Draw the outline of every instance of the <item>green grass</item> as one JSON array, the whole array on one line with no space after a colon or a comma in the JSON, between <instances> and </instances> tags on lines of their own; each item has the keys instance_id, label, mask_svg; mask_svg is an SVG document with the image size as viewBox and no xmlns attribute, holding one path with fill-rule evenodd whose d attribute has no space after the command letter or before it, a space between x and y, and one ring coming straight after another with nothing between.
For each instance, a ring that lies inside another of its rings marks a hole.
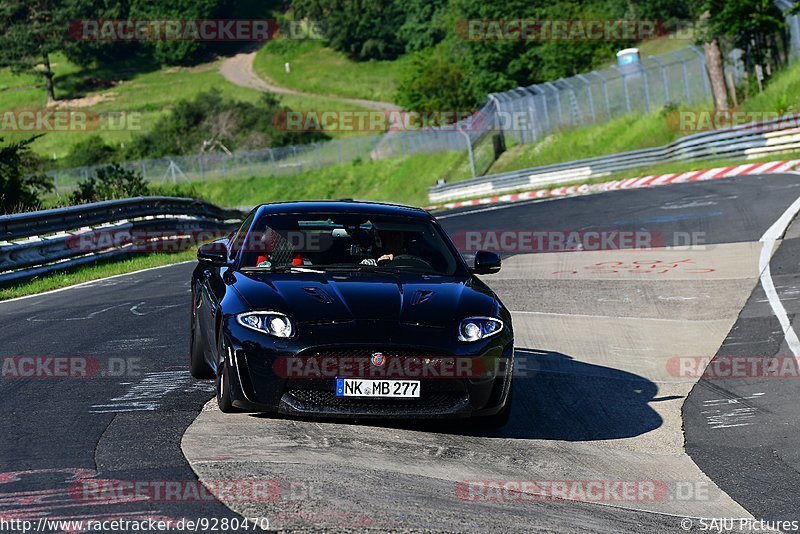
<instances>
[{"instance_id":1,"label":"green grass","mask_svg":"<svg viewBox=\"0 0 800 534\"><path fill-rule=\"evenodd\" d=\"M4 300L61 288L89 281L148 268L156 267L196 259L196 250L188 250L184 252L170 254L164 253L156 253L140 255L122 260L108 260L91 265L79 267L72 270L45 275L5 288L0 288L0 300Z\"/></svg>"},{"instance_id":2,"label":"green grass","mask_svg":"<svg viewBox=\"0 0 800 534\"><path fill-rule=\"evenodd\" d=\"M449 152L440 154L421 154L384 160L347 163L310 171L298 175L278 177L252 177L244 179L226 179L190 184L188 191L221 206L251 206L270 201L350 198L389 201L415 205L424 205L428 204L427 189L435 183L436 179L454 172L462 173L465 157L463 153Z\"/></svg>"},{"instance_id":3,"label":"green grass","mask_svg":"<svg viewBox=\"0 0 800 534\"><path fill-rule=\"evenodd\" d=\"M312 40L302 41L275 40L269 43L258 51L254 64L254 69L259 75L273 80L276 84L302 92L338 97L393 102L398 83L408 62L405 57L394 61L376 61L356 62L349 59L343 54L326 47L319 41ZM291 73L285 73L284 64L288 61L291 66Z\"/></svg>"},{"instance_id":4,"label":"green grass","mask_svg":"<svg viewBox=\"0 0 800 534\"><path fill-rule=\"evenodd\" d=\"M85 99L76 106L99 113L116 113L121 112L136 114L136 123L130 123L121 130L104 129L97 131L50 132L34 142L32 148L38 153L49 156L55 155L59 158L65 156L73 145L90 135L98 133L109 143L117 145L129 142L134 135L151 129L158 119L170 109L180 99L189 99L201 92L217 88L229 97L253 102L259 98L259 91L238 87L229 83L217 72L219 61L186 68L178 67L128 73L89 69L82 70L62 57L55 55L54 62L56 97L61 100ZM45 108L46 96L41 79L28 74L15 76L6 69L0 69L0 110ZM29 133L3 133L8 140L17 140L29 137ZM92 88L92 84L104 87Z\"/></svg>"},{"instance_id":5,"label":"green grass","mask_svg":"<svg viewBox=\"0 0 800 534\"><path fill-rule=\"evenodd\" d=\"M51 132L36 140L32 145L33 150L44 156L61 158L68 154L73 145L97 132L109 143L117 146L129 143L133 136L151 130L159 118L168 112L180 99L190 99L202 92L215 89L227 97L239 100L254 102L260 98L260 91L237 86L224 79L218 71L220 60L191 67L174 67L125 73L108 70L81 69L57 54L54 61L56 95L60 100L85 99L81 107L99 113L135 113L138 121L121 130ZM0 69L0 110L41 109L47 104L42 80L31 74L15 75L8 69ZM344 106L341 102L332 99L287 95L279 95L281 102L293 109L339 109ZM1 132L8 142L30 137L34 133ZM332 137L342 137L342 133L332 132ZM359 109L350 104L346 109Z\"/></svg>"},{"instance_id":6,"label":"green grass","mask_svg":"<svg viewBox=\"0 0 800 534\"><path fill-rule=\"evenodd\" d=\"M510 147L490 169L489 173L497 173L524 168L550 164L644 148L662 146L694 132L680 131L677 127L676 115L659 110L646 115L630 114L608 122L583 128L565 130L554 133L535 143ZM772 111L780 113L800 111L800 65L791 67L776 74L768 83L763 93L754 96L743 102L739 109L746 111ZM712 110L714 106L709 102L699 105L692 106L691 110Z\"/></svg>"},{"instance_id":7,"label":"green grass","mask_svg":"<svg viewBox=\"0 0 800 534\"><path fill-rule=\"evenodd\" d=\"M671 127L666 117L659 112L646 115L630 114L603 124L578 129L566 130L549 135L539 142L528 144L518 144L510 147L495 163L489 172L497 173L524 168L563 162L642 148L660 146L671 142L680 137L680 132Z\"/></svg>"},{"instance_id":8,"label":"green grass","mask_svg":"<svg viewBox=\"0 0 800 534\"><path fill-rule=\"evenodd\" d=\"M796 65L776 73L768 82L763 93L755 94L743 102L739 109L746 111L752 111L777 112L782 114L787 112L796 113L800 112L800 66Z\"/></svg>"}]
</instances>

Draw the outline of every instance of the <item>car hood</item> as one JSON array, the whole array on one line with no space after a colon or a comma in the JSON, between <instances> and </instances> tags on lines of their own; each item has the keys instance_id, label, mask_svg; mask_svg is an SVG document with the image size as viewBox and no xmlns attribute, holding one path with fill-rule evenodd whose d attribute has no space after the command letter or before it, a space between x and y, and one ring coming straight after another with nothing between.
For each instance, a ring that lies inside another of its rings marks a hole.
<instances>
[{"instance_id":1,"label":"car hood","mask_svg":"<svg viewBox=\"0 0 800 534\"><path fill-rule=\"evenodd\" d=\"M385 321L445 327L467 316L496 316L499 304L491 290L474 277L455 277L391 274L368 272L340 273L273 273L239 272L234 275L234 287L251 309L282 311L298 322Z\"/></svg>"}]
</instances>

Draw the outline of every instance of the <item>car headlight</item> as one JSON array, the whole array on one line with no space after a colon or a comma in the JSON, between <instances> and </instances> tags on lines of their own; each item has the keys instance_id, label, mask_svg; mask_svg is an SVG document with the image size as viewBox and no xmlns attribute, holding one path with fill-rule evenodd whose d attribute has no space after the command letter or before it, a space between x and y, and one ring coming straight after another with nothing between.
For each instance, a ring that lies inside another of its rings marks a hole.
<instances>
[{"instance_id":1,"label":"car headlight","mask_svg":"<svg viewBox=\"0 0 800 534\"><path fill-rule=\"evenodd\" d=\"M488 317L471 317L460 321L458 339L461 341L472 342L490 337L500 332L503 328L503 322L499 319Z\"/></svg>"},{"instance_id":2,"label":"car headlight","mask_svg":"<svg viewBox=\"0 0 800 534\"><path fill-rule=\"evenodd\" d=\"M293 324L289 318L284 314L277 312L267 311L247 312L236 315L237 322L244 327L281 338L288 338L292 336L294 332Z\"/></svg>"}]
</instances>

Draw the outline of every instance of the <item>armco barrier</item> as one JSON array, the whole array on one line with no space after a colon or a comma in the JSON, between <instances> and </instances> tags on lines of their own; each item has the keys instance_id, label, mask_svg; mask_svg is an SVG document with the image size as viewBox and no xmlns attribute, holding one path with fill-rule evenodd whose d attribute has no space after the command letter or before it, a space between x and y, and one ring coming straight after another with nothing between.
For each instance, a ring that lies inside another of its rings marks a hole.
<instances>
[{"instance_id":1,"label":"armco barrier","mask_svg":"<svg viewBox=\"0 0 800 534\"><path fill-rule=\"evenodd\" d=\"M663 147L651 148L525 169L475 178L453 183L433 186L429 190L429 200L434 203L537 187L562 184L600 177L616 172L662 163L677 161L700 161L709 159L743 157L751 160L771 154L800 151L800 128L795 127L800 118L792 117L782 117L756 125L750 124L728 129L692 134Z\"/></svg>"},{"instance_id":2,"label":"armco barrier","mask_svg":"<svg viewBox=\"0 0 800 534\"><path fill-rule=\"evenodd\" d=\"M138 197L55 209L0 216L0 285L5 285L51 272L64 270L103 259L124 257L148 247L156 249L169 248L169 243L184 236L196 236L200 233L228 231L236 227L243 216L242 211L222 209L212 204L194 199L166 197ZM154 236L146 243L117 241L107 236L139 235ZM108 239L91 240L99 235Z\"/></svg>"},{"instance_id":3,"label":"armco barrier","mask_svg":"<svg viewBox=\"0 0 800 534\"><path fill-rule=\"evenodd\" d=\"M800 160L774 161L764 163L752 163L735 166L721 167L677 173L671 173L652 175L642 177L623 179L593 184L585 184L525 191L523 192L449 202L439 205L426 206L425 210L451 209L472 206L478 206L501 203L509 203L539 199L574 196L618 190L633 189L689 182L716 180L731 177L748 175L778 174L793 171L800 165Z\"/></svg>"}]
</instances>

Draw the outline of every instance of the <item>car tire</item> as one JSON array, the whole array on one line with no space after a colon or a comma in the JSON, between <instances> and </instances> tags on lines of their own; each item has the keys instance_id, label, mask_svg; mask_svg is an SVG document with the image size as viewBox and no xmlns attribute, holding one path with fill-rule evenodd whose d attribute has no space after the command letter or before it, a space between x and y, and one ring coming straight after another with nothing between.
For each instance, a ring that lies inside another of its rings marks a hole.
<instances>
[{"instance_id":1,"label":"car tire","mask_svg":"<svg viewBox=\"0 0 800 534\"><path fill-rule=\"evenodd\" d=\"M513 392L513 386L508 395L506 402L502 410L496 414L489 416L484 416L479 418L478 421L481 426L488 429L499 428L506 426L510 420L512 410Z\"/></svg>"},{"instance_id":2,"label":"car tire","mask_svg":"<svg viewBox=\"0 0 800 534\"><path fill-rule=\"evenodd\" d=\"M197 318L193 309L190 330L189 355L189 369L191 376L197 379L210 379L215 377L213 369L209 366L205 359L205 352L203 348L202 341L198 339L197 332Z\"/></svg>"},{"instance_id":3,"label":"car tire","mask_svg":"<svg viewBox=\"0 0 800 534\"><path fill-rule=\"evenodd\" d=\"M232 378L232 371L225 356L225 348L220 341L220 354L223 356L218 368L216 384L216 397L219 409L224 413L239 413L243 411L233 405L232 392L233 383Z\"/></svg>"}]
</instances>

